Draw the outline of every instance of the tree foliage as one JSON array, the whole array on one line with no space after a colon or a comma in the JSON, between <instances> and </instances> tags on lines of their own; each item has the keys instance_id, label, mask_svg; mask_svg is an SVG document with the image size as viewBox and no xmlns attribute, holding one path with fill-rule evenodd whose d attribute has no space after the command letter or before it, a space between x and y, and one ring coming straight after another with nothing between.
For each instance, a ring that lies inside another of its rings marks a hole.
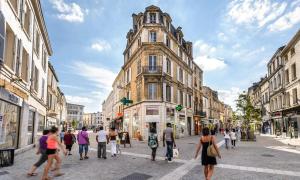
<instances>
[{"instance_id":1,"label":"tree foliage","mask_svg":"<svg viewBox=\"0 0 300 180\"><path fill-rule=\"evenodd\" d=\"M243 119L243 124L248 127L250 123L257 122L257 121L261 121L261 116L260 109L256 109L252 104L250 98L247 94L243 93L242 95L241 93L236 101L238 103L236 104L238 113L240 114L242 119Z\"/></svg>"}]
</instances>

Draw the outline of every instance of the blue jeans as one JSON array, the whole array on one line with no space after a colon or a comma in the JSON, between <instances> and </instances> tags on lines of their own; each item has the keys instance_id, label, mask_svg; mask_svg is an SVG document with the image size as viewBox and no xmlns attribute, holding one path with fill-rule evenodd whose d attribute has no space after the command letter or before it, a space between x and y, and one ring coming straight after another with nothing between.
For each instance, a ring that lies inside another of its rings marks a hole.
<instances>
[{"instance_id":1,"label":"blue jeans","mask_svg":"<svg viewBox=\"0 0 300 180\"><path fill-rule=\"evenodd\" d=\"M227 138L225 138L225 146L227 150L229 147L229 139Z\"/></svg>"},{"instance_id":2,"label":"blue jeans","mask_svg":"<svg viewBox=\"0 0 300 180\"><path fill-rule=\"evenodd\" d=\"M79 144L79 153L82 154L83 152L84 150L86 154L88 151L88 144Z\"/></svg>"},{"instance_id":3,"label":"blue jeans","mask_svg":"<svg viewBox=\"0 0 300 180\"><path fill-rule=\"evenodd\" d=\"M173 156L173 141L166 141L167 149L166 157L168 158L168 161L171 161Z\"/></svg>"}]
</instances>

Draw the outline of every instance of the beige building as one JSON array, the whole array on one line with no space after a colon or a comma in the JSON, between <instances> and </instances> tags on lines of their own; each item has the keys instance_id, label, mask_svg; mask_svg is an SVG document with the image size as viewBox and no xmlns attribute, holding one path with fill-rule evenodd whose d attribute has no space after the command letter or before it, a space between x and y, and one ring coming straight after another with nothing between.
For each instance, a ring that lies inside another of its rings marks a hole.
<instances>
[{"instance_id":1,"label":"beige building","mask_svg":"<svg viewBox=\"0 0 300 180\"><path fill-rule=\"evenodd\" d=\"M160 136L161 136L167 122L172 123L176 133L176 137L180 137L195 134L193 117L194 115L194 105L197 104L197 109L202 110L200 94L198 91L197 100L193 95L195 90L200 91L202 83L202 71L198 66L194 66L193 60L192 53L192 43L184 40L181 27L175 28L172 24L172 19L168 14L163 12L156 6L148 6L145 11L138 14L133 14L133 27L127 34L127 45L124 54L124 64L120 72L113 85L113 90L107 99L103 104L103 109L104 117L121 130L128 131L133 138L145 139L148 135L150 128L155 128ZM120 104L120 98L125 97L134 102L125 106ZM174 110L177 105L182 105L183 109L179 111ZM199 75L193 75L194 67L197 69ZM197 88L193 88L193 83L197 83Z\"/></svg>"},{"instance_id":2,"label":"beige building","mask_svg":"<svg viewBox=\"0 0 300 180\"><path fill-rule=\"evenodd\" d=\"M74 128L81 129L83 126L83 122L84 106L82 105L77 104L67 103L67 128L72 127L75 125L77 126Z\"/></svg>"},{"instance_id":3,"label":"beige building","mask_svg":"<svg viewBox=\"0 0 300 180\"><path fill-rule=\"evenodd\" d=\"M271 118L271 124L272 128L277 135L282 134L283 131L287 131L283 123L283 116L282 112L283 108L284 86L283 81L284 66L282 56L281 58L281 53L284 47L280 47L275 53L269 62L267 66L268 66L269 89L270 106Z\"/></svg>"},{"instance_id":4,"label":"beige building","mask_svg":"<svg viewBox=\"0 0 300 180\"><path fill-rule=\"evenodd\" d=\"M283 122L284 126L286 129L286 136L294 138L299 138L300 132L299 130L300 126L300 69L300 29L296 34L288 43L282 51L281 56L283 60L284 68L284 84L285 88L283 114L284 119Z\"/></svg>"},{"instance_id":5,"label":"beige building","mask_svg":"<svg viewBox=\"0 0 300 180\"><path fill-rule=\"evenodd\" d=\"M84 113L83 116L83 126L87 127L89 129L93 129L97 127L102 126L104 125L102 113L101 112L98 112L94 113Z\"/></svg>"},{"instance_id":6,"label":"beige building","mask_svg":"<svg viewBox=\"0 0 300 180\"><path fill-rule=\"evenodd\" d=\"M48 64L48 74L47 79L48 77L47 84L47 110L46 127L56 126L59 125L60 121L60 115L59 117L60 111L60 110L58 106L58 100L60 93L58 90L58 78L52 65L49 61Z\"/></svg>"},{"instance_id":7,"label":"beige building","mask_svg":"<svg viewBox=\"0 0 300 180\"><path fill-rule=\"evenodd\" d=\"M58 105L57 103L58 109L58 117L59 121L58 126L59 124L60 128L65 130L67 127L66 119L67 117L67 105L66 98L64 94L60 89L58 86L57 90L58 88L58 96L57 101Z\"/></svg>"},{"instance_id":8,"label":"beige building","mask_svg":"<svg viewBox=\"0 0 300 180\"><path fill-rule=\"evenodd\" d=\"M46 110L47 75L48 57L53 54L42 12L41 3L39 0L30 0L26 1L16 0L8 0L4 1L0 0L0 55L0 102L1 106L0 113L0 148L6 148L11 147L19 149L32 147L36 140L37 134L43 130L45 126Z\"/></svg>"},{"instance_id":9,"label":"beige building","mask_svg":"<svg viewBox=\"0 0 300 180\"><path fill-rule=\"evenodd\" d=\"M261 82L260 85L260 97L261 105L260 110L261 108L262 127L262 132L270 135L273 130L271 124L271 113L270 109L269 92L269 83L267 75Z\"/></svg>"}]
</instances>

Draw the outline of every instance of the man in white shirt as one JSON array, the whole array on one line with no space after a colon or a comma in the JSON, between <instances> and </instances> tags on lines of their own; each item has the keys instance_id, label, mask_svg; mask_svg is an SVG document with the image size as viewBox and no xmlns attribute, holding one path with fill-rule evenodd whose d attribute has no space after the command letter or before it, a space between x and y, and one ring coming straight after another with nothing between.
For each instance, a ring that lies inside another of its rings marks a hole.
<instances>
[{"instance_id":1,"label":"man in white shirt","mask_svg":"<svg viewBox=\"0 0 300 180\"><path fill-rule=\"evenodd\" d=\"M106 159L106 143L107 145L109 143L109 139L107 133L104 131L102 126L101 125L99 132L97 133L96 140L98 144L98 158L99 158L103 157L102 158Z\"/></svg>"}]
</instances>

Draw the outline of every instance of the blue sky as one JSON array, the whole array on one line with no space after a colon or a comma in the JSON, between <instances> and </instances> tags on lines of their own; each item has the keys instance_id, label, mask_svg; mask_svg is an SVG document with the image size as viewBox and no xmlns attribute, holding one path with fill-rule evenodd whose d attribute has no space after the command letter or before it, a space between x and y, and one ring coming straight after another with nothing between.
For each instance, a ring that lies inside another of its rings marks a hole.
<instances>
[{"instance_id":1,"label":"blue sky","mask_svg":"<svg viewBox=\"0 0 300 180\"><path fill-rule=\"evenodd\" d=\"M55 68L59 79L59 83L69 102L82 104L86 106L85 111L90 112L101 111L101 105L111 89L112 82L123 64L123 57L122 53L126 45L126 34L132 26L132 13L144 12L146 6L153 5L159 6L163 12L169 13L172 18L174 27L181 26L186 40L193 42L194 48L194 59L204 71L204 84L218 91L221 100L233 106L238 93L246 89L266 73L266 65L277 48L287 43L300 28L300 0L288 0L284 1L274 0L247 0L243 1L215 0L114 0L42 0L43 11L54 54L50 59Z\"/></svg>"}]
</instances>

